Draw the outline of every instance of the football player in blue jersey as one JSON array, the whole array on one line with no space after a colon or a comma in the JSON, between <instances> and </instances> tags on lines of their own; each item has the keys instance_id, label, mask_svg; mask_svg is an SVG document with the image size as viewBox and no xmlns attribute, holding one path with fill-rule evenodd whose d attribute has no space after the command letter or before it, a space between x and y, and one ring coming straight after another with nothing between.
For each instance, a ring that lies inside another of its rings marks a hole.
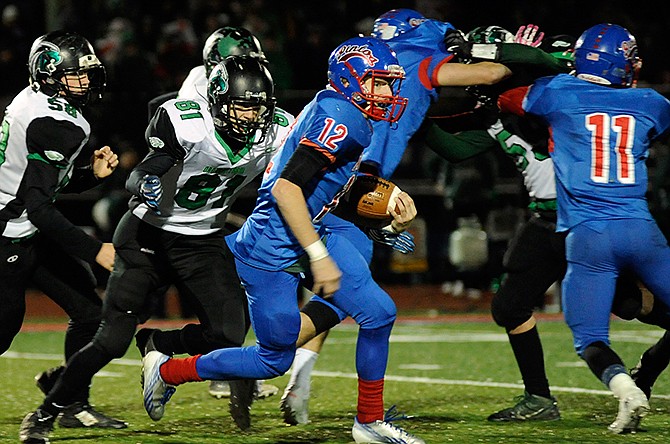
<instances>
[{"instance_id":1,"label":"football player in blue jersey","mask_svg":"<svg viewBox=\"0 0 670 444\"><path fill-rule=\"evenodd\" d=\"M567 233L566 244L567 271L562 285L562 299L566 320L573 333L575 349L592 371L619 399L619 411L609 430L615 433L635 431L649 410L648 398L628 374L621 359L609 345L609 319L614 297L617 276L626 271L634 272L649 290L666 305L670 305L670 248L650 213L645 195L647 188L646 160L650 143L667 134L670 127L670 101L652 89L634 88L641 63L635 38L623 27L607 22L588 28L575 43L575 75L562 74L537 80L530 86L506 92L499 102L506 110L538 116L551 127L550 151L555 169L558 206L557 231Z\"/></svg>"},{"instance_id":2,"label":"football player in blue jersey","mask_svg":"<svg viewBox=\"0 0 670 444\"><path fill-rule=\"evenodd\" d=\"M438 91L440 86L494 85L510 77L513 72L504 64L511 63L523 63L539 66L547 66L551 73L562 72L563 64L543 51L523 44L513 44L503 48L496 42L474 46L463 40L462 33L449 23L429 19L413 9L395 9L382 14L373 25L372 35L382 39L396 52L399 62L406 72L406 78L401 87L401 94L408 99L407 109L398 122L392 126L374 123L375 129L370 147L364 153L362 167L384 177L390 177L397 167L410 139L419 130L430 106L438 100ZM308 402L310 387L310 375L323 342L324 333L298 350L289 381L280 405L285 421L290 424L308 423ZM323 310L317 309L320 298L316 297L303 307L303 311L308 315L304 332L314 331L310 323L322 316ZM324 222L329 229L339 229L349 226L349 233L355 233L358 229L347 222L339 221L335 226L336 216L330 216ZM393 246L397 240L383 232L372 233L380 242ZM373 250L369 239L359 235L355 243L361 250ZM474 54L480 60L476 63L456 63L462 58L471 60ZM491 139L484 133L484 138L490 145ZM449 146L438 146L433 149L447 149Z\"/></svg>"},{"instance_id":3,"label":"football player in blue jersey","mask_svg":"<svg viewBox=\"0 0 670 444\"><path fill-rule=\"evenodd\" d=\"M207 379L270 378L285 374L294 358L301 322L296 292L305 274L312 283L311 290L325 298L339 320L350 315L360 326L356 354L356 366L359 377L358 406L352 432L355 442L388 442L420 444L425 441L385 421L383 392L391 329L395 321L396 309L392 299L373 280L366 260L351 242L335 233L327 233L320 219L347 190L357 176L361 156L370 143L374 131L370 121L383 121L387 125L397 122L408 102L398 94L404 73L391 49L381 40L369 37L356 37L346 41L334 50L329 58L328 87L318 93L300 114L290 134L266 171L255 209L239 231L227 238L236 260L238 273L246 289L252 323L257 339L256 346L224 349L194 358L174 359L157 351L151 351L144 357L144 404L151 417L158 420L163 416L165 404L178 383ZM396 199L399 210L392 223L393 229L399 233L407 228L417 214L412 201L405 192Z\"/></svg>"}]
</instances>

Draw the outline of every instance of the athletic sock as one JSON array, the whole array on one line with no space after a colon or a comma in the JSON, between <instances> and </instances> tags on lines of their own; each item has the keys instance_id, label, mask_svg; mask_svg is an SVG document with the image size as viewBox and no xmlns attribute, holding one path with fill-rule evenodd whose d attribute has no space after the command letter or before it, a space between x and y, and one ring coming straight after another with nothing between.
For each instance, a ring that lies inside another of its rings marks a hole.
<instances>
[{"instance_id":1,"label":"athletic sock","mask_svg":"<svg viewBox=\"0 0 670 444\"><path fill-rule=\"evenodd\" d=\"M187 382L191 382L204 381L198 374L196 368L196 363L201 355L197 355L191 357L174 359L170 359L161 365L160 370L160 374L165 383L175 386Z\"/></svg>"},{"instance_id":2,"label":"athletic sock","mask_svg":"<svg viewBox=\"0 0 670 444\"><path fill-rule=\"evenodd\" d=\"M363 424L373 422L377 420L383 420L384 416L384 403L383 399L384 383L384 379L373 381L368 381L358 378L358 396L357 417L359 422Z\"/></svg>"},{"instance_id":3,"label":"athletic sock","mask_svg":"<svg viewBox=\"0 0 670 444\"><path fill-rule=\"evenodd\" d=\"M289 386L293 385L305 389L309 392L312 371L318 358L319 354L313 351L302 348L299 348L296 352L290 378L288 385Z\"/></svg>"},{"instance_id":4,"label":"athletic sock","mask_svg":"<svg viewBox=\"0 0 670 444\"><path fill-rule=\"evenodd\" d=\"M518 334L508 334L510 344L514 354L524 383L525 389L528 393L546 398L550 398L551 395L545 369L544 362L543 350L538 331L536 326L526 332Z\"/></svg>"}]
</instances>

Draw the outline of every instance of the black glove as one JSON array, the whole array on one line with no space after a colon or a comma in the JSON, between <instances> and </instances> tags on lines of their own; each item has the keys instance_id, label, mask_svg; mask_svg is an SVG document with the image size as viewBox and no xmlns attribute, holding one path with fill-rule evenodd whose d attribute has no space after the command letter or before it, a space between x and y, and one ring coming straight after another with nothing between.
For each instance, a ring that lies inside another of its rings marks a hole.
<instances>
[{"instance_id":1,"label":"black glove","mask_svg":"<svg viewBox=\"0 0 670 444\"><path fill-rule=\"evenodd\" d=\"M458 62L463 63L469 63L472 58L471 50L473 46L471 42L466 41L464 34L460 30L454 29L450 29L445 32L443 40L446 50L454 54Z\"/></svg>"},{"instance_id":2,"label":"black glove","mask_svg":"<svg viewBox=\"0 0 670 444\"><path fill-rule=\"evenodd\" d=\"M140 194L145 204L159 215L161 214L159 207L162 196L162 185L160 181L160 178L154 175L147 175L142 178L142 182L140 185Z\"/></svg>"},{"instance_id":3,"label":"black glove","mask_svg":"<svg viewBox=\"0 0 670 444\"><path fill-rule=\"evenodd\" d=\"M415 247L414 238L412 234L406 231L405 232L397 233L391 229L391 231L385 229L368 228L363 229L369 238L378 243L390 246L401 253L406 254L414 251Z\"/></svg>"}]
</instances>

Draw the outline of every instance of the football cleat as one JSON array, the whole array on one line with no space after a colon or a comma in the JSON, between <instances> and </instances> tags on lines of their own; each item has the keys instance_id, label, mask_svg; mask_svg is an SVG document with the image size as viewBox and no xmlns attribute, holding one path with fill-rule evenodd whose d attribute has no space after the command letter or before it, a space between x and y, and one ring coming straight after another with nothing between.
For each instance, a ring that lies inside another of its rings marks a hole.
<instances>
[{"instance_id":1,"label":"football cleat","mask_svg":"<svg viewBox=\"0 0 670 444\"><path fill-rule=\"evenodd\" d=\"M229 410L232 418L237 426L244 431L249 429L251 425L250 409L253 402L256 388L256 380L248 380L234 380L229 382L231 394L230 393Z\"/></svg>"},{"instance_id":2,"label":"football cleat","mask_svg":"<svg viewBox=\"0 0 670 444\"><path fill-rule=\"evenodd\" d=\"M553 397L547 398L531 394L525 391L523 395L519 396L514 399L518 402L512 407L504 409L490 415L487 419L488 421L497 422L526 421L551 421L560 419L560 413L558 408L556 399Z\"/></svg>"},{"instance_id":3,"label":"football cleat","mask_svg":"<svg viewBox=\"0 0 670 444\"><path fill-rule=\"evenodd\" d=\"M46 395L49 393L55 384L58 378L63 371L65 367L63 366L60 366L51 368L40 373L35 376L35 383L38 388Z\"/></svg>"},{"instance_id":4,"label":"football cleat","mask_svg":"<svg viewBox=\"0 0 670 444\"><path fill-rule=\"evenodd\" d=\"M635 433L638 429L642 418L647 415L650 410L648 400L644 392L637 387L620 400L618 413L615 421L608 426L608 430L616 434L631 433Z\"/></svg>"},{"instance_id":5,"label":"football cleat","mask_svg":"<svg viewBox=\"0 0 670 444\"><path fill-rule=\"evenodd\" d=\"M276 385L269 384L262 380L258 380L255 389L254 395L255 399L264 399L275 395L278 393L279 389Z\"/></svg>"},{"instance_id":6,"label":"football cleat","mask_svg":"<svg viewBox=\"0 0 670 444\"><path fill-rule=\"evenodd\" d=\"M230 386L228 381L212 380L209 386L208 393L212 396L218 399L225 398L230 398Z\"/></svg>"},{"instance_id":7,"label":"football cleat","mask_svg":"<svg viewBox=\"0 0 670 444\"><path fill-rule=\"evenodd\" d=\"M289 385L286 388L280 401L280 410L282 411L285 423L292 425L305 424L309 423L309 413L308 409L309 395L297 385Z\"/></svg>"},{"instance_id":8,"label":"football cleat","mask_svg":"<svg viewBox=\"0 0 670 444\"><path fill-rule=\"evenodd\" d=\"M24 417L20 426L19 435L20 442L26 444L49 444L49 435L53 430L56 417L40 409L35 410Z\"/></svg>"},{"instance_id":9,"label":"football cleat","mask_svg":"<svg viewBox=\"0 0 670 444\"><path fill-rule=\"evenodd\" d=\"M386 443L395 444L425 444L424 440L407 432L401 428L394 425L392 423L379 420L371 423L360 423L356 417L352 430L352 435L356 443L361 444L382 444Z\"/></svg>"},{"instance_id":10,"label":"football cleat","mask_svg":"<svg viewBox=\"0 0 670 444\"><path fill-rule=\"evenodd\" d=\"M150 336L145 347L146 353L142 360L143 366L142 373L143 400L145 409L150 417L155 421L160 420L164 414L165 405L176 391L176 387L167 384L162 378L160 374L160 366L164 363L168 361L170 357L156 350Z\"/></svg>"},{"instance_id":11,"label":"football cleat","mask_svg":"<svg viewBox=\"0 0 670 444\"><path fill-rule=\"evenodd\" d=\"M59 418L58 422L61 427L70 428L107 428L120 429L127 428L127 423L107 416L94 409L91 405L80 402L77 402L64 408Z\"/></svg>"}]
</instances>

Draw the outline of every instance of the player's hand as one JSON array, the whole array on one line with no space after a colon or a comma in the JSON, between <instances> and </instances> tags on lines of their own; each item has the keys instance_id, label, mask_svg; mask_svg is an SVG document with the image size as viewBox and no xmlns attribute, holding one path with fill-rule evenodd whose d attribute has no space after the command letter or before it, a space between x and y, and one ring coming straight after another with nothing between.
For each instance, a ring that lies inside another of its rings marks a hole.
<instances>
[{"instance_id":1,"label":"player's hand","mask_svg":"<svg viewBox=\"0 0 670 444\"><path fill-rule=\"evenodd\" d=\"M464 34L460 30L452 29L448 29L445 34L443 40L446 50L454 54L460 63L469 63L472 57L471 52L472 46L471 42L466 41Z\"/></svg>"},{"instance_id":2,"label":"player's hand","mask_svg":"<svg viewBox=\"0 0 670 444\"><path fill-rule=\"evenodd\" d=\"M101 179L111 175L118 165L119 163L118 155L113 152L109 146L105 146L102 148L94 151L91 161L91 165L95 178Z\"/></svg>"},{"instance_id":3,"label":"player's hand","mask_svg":"<svg viewBox=\"0 0 670 444\"><path fill-rule=\"evenodd\" d=\"M103 243L95 259L98 264L109 271L113 271L113 267L115 254L115 249L112 243Z\"/></svg>"},{"instance_id":4,"label":"player's hand","mask_svg":"<svg viewBox=\"0 0 670 444\"><path fill-rule=\"evenodd\" d=\"M530 24L526 25L523 25L518 29L513 42L525 45L534 47L538 47L541 43L544 36L544 32L539 32L539 28L537 25Z\"/></svg>"},{"instance_id":5,"label":"player's hand","mask_svg":"<svg viewBox=\"0 0 670 444\"><path fill-rule=\"evenodd\" d=\"M391 223L391 227L395 232L400 233L409 228L417 215L417 211L413 199L405 192L401 192L396 198L395 202L396 204L395 211L391 212L394 219Z\"/></svg>"},{"instance_id":6,"label":"player's hand","mask_svg":"<svg viewBox=\"0 0 670 444\"><path fill-rule=\"evenodd\" d=\"M340 288L340 281L342 273L330 256L326 256L310 263L311 270L314 282L312 292L325 298L331 296Z\"/></svg>"},{"instance_id":7,"label":"player's hand","mask_svg":"<svg viewBox=\"0 0 670 444\"><path fill-rule=\"evenodd\" d=\"M407 232L398 233L389 227L382 229L371 228L365 229L365 232L369 238L378 243L390 246L395 250L405 254L413 252L415 248L414 237L411 233Z\"/></svg>"},{"instance_id":8,"label":"player's hand","mask_svg":"<svg viewBox=\"0 0 670 444\"><path fill-rule=\"evenodd\" d=\"M152 175L147 175L143 177L140 187L140 194L145 204L151 209L159 215L161 215L160 208L159 209L162 196L162 185L159 177Z\"/></svg>"}]
</instances>

